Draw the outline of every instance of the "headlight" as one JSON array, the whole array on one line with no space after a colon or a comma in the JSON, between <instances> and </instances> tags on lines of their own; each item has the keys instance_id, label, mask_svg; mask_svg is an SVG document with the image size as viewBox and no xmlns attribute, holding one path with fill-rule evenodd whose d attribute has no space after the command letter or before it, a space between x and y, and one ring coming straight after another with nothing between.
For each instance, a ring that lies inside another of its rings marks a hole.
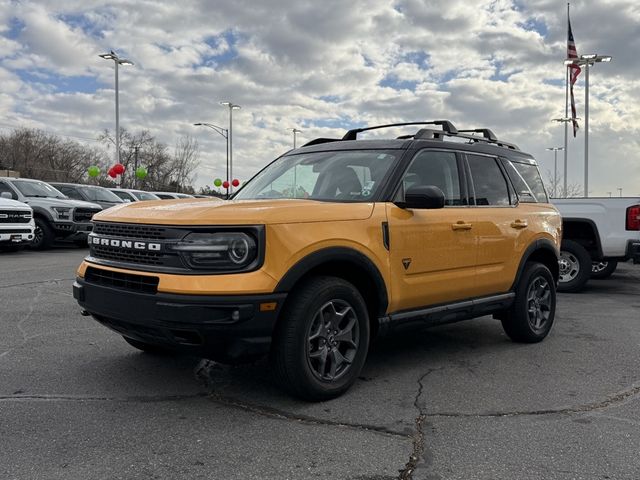
<instances>
[{"instance_id":1,"label":"headlight","mask_svg":"<svg viewBox=\"0 0 640 480\"><path fill-rule=\"evenodd\" d=\"M241 232L219 232L217 233L192 233L188 235L179 243L173 246L173 250L179 252L182 257L191 268L198 269L221 270L244 270L257 260L258 253L257 242L252 236Z\"/></svg>"},{"instance_id":2,"label":"headlight","mask_svg":"<svg viewBox=\"0 0 640 480\"><path fill-rule=\"evenodd\" d=\"M60 220L70 220L70 213L72 209L67 207L52 207L52 209Z\"/></svg>"}]
</instances>

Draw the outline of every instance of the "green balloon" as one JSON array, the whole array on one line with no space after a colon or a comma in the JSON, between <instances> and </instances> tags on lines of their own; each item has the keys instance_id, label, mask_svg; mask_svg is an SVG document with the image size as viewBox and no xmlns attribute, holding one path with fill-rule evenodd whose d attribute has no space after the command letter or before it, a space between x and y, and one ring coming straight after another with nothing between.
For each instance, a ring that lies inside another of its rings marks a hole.
<instances>
[{"instance_id":1,"label":"green balloon","mask_svg":"<svg viewBox=\"0 0 640 480\"><path fill-rule=\"evenodd\" d=\"M89 176L89 177L93 178L98 176L100 173L100 169L96 166L90 166L87 171Z\"/></svg>"},{"instance_id":2,"label":"green balloon","mask_svg":"<svg viewBox=\"0 0 640 480\"><path fill-rule=\"evenodd\" d=\"M142 167L138 167L135 172L135 174L137 178L142 180L143 179L148 175L146 168Z\"/></svg>"},{"instance_id":3,"label":"green balloon","mask_svg":"<svg viewBox=\"0 0 640 480\"><path fill-rule=\"evenodd\" d=\"M222 180L220 178L216 178L214 181L214 184L216 187L220 187L222 184Z\"/></svg>"}]
</instances>

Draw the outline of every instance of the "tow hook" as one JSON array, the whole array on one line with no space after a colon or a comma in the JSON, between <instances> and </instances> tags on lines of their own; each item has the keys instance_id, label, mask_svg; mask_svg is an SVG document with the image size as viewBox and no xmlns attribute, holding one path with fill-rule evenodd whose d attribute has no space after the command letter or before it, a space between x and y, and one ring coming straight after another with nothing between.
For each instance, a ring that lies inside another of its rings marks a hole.
<instances>
[{"instance_id":1,"label":"tow hook","mask_svg":"<svg viewBox=\"0 0 640 480\"><path fill-rule=\"evenodd\" d=\"M87 311L83 309L84 310L81 310L80 314L83 316L90 316L91 314Z\"/></svg>"}]
</instances>

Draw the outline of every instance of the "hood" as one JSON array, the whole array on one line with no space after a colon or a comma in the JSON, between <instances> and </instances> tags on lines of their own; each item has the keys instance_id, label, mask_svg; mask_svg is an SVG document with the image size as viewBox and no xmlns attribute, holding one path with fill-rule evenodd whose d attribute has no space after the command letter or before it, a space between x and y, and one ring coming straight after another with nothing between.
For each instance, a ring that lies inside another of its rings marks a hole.
<instances>
[{"instance_id":1,"label":"hood","mask_svg":"<svg viewBox=\"0 0 640 480\"><path fill-rule=\"evenodd\" d=\"M197 199L186 199L137 202L113 207L94 216L93 220L147 224L182 225L238 225L261 224L281 224L362 220L370 217L373 210L373 203L344 203L289 199L275 200L255 200L224 201L217 199Z\"/></svg>"},{"instance_id":2,"label":"hood","mask_svg":"<svg viewBox=\"0 0 640 480\"><path fill-rule=\"evenodd\" d=\"M27 204L22 202L10 199L0 197L0 209L14 209L33 210Z\"/></svg>"},{"instance_id":3,"label":"hood","mask_svg":"<svg viewBox=\"0 0 640 480\"><path fill-rule=\"evenodd\" d=\"M47 208L50 207L71 207L80 208L103 209L99 204L77 200L68 199L32 197L26 197L25 203L34 206L38 206Z\"/></svg>"}]
</instances>

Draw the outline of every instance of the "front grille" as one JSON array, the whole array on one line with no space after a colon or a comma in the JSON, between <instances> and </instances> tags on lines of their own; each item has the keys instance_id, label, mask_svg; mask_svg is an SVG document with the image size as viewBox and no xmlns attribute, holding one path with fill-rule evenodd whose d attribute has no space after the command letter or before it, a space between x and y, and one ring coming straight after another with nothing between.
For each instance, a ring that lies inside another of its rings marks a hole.
<instances>
[{"instance_id":1,"label":"front grille","mask_svg":"<svg viewBox=\"0 0 640 480\"><path fill-rule=\"evenodd\" d=\"M127 224L117 224L96 222L93 230L95 234L103 235L141 239L165 239L167 228L154 226Z\"/></svg>"},{"instance_id":2,"label":"front grille","mask_svg":"<svg viewBox=\"0 0 640 480\"><path fill-rule=\"evenodd\" d=\"M28 223L31 221L32 215L31 213L26 211L4 210L0 210L0 223Z\"/></svg>"},{"instance_id":3,"label":"front grille","mask_svg":"<svg viewBox=\"0 0 640 480\"><path fill-rule=\"evenodd\" d=\"M92 219L93 215L101 211L100 209L76 208L74 211L74 222L88 222Z\"/></svg>"},{"instance_id":4,"label":"front grille","mask_svg":"<svg viewBox=\"0 0 640 480\"><path fill-rule=\"evenodd\" d=\"M85 281L88 283L115 288L128 290L142 293L155 294L157 293L159 278L154 276L148 276L118 272L88 267L85 273Z\"/></svg>"},{"instance_id":5,"label":"front grille","mask_svg":"<svg viewBox=\"0 0 640 480\"><path fill-rule=\"evenodd\" d=\"M95 257L118 262L123 262L147 265L164 265L164 255L159 253L146 251L127 250L101 245L91 245L91 252Z\"/></svg>"}]
</instances>

